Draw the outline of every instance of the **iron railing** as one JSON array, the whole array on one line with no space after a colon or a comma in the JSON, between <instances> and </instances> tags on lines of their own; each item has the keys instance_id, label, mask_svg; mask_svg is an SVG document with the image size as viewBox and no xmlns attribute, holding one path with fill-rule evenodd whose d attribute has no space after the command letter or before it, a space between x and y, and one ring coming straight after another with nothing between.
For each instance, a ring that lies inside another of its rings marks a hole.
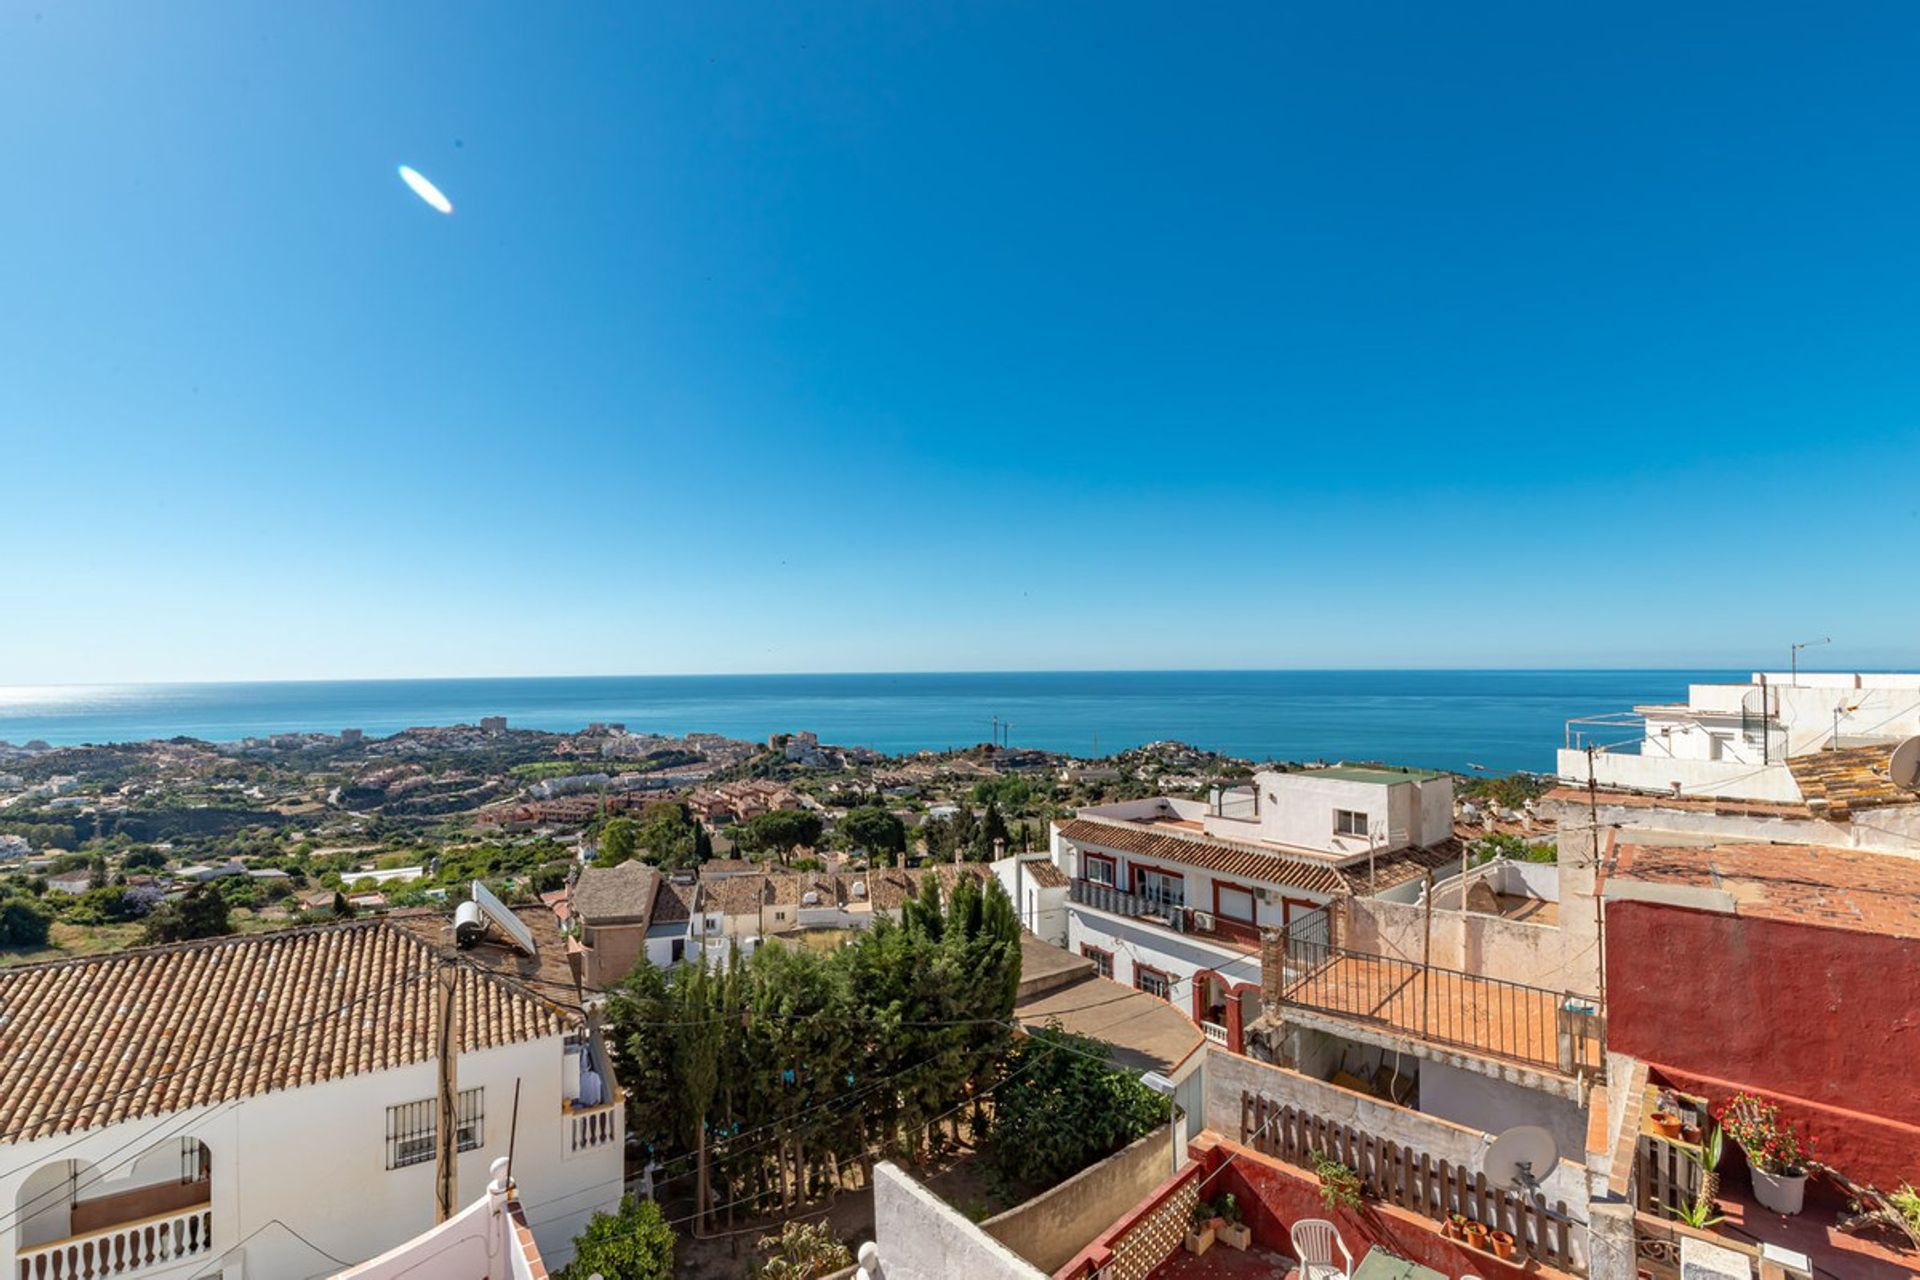
<instances>
[{"instance_id":1,"label":"iron railing","mask_svg":"<svg viewBox=\"0 0 1920 1280\"><path fill-rule=\"evenodd\" d=\"M1604 1072L1604 1016L1594 1002L1582 997L1387 956L1357 952L1300 937L1288 937L1287 976L1281 995L1282 1004L1390 1029L1410 1037L1566 1075L1600 1079Z\"/></svg>"},{"instance_id":2,"label":"iron railing","mask_svg":"<svg viewBox=\"0 0 1920 1280\"><path fill-rule=\"evenodd\" d=\"M1180 932L1188 932L1184 906L1161 896L1125 892L1110 885L1083 879L1074 879L1070 885L1070 897L1073 902L1117 915L1154 920Z\"/></svg>"}]
</instances>

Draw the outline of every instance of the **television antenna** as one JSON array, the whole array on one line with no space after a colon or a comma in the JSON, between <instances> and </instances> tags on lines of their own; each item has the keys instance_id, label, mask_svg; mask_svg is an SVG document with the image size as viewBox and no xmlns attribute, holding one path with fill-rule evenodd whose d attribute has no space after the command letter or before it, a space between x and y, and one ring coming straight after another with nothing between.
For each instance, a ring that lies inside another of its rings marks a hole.
<instances>
[{"instance_id":1,"label":"television antenna","mask_svg":"<svg viewBox=\"0 0 1920 1280\"><path fill-rule=\"evenodd\" d=\"M1557 1146L1550 1131L1540 1126L1518 1126L1504 1131L1488 1148L1482 1160L1482 1168L1489 1182L1531 1194L1538 1191L1541 1178L1551 1171L1558 1159Z\"/></svg>"},{"instance_id":2,"label":"television antenna","mask_svg":"<svg viewBox=\"0 0 1920 1280\"><path fill-rule=\"evenodd\" d=\"M1799 652L1806 648L1826 645L1831 643L1831 637L1824 637L1817 640L1795 643L1790 646L1791 662L1791 681L1797 687L1797 661Z\"/></svg>"}]
</instances>

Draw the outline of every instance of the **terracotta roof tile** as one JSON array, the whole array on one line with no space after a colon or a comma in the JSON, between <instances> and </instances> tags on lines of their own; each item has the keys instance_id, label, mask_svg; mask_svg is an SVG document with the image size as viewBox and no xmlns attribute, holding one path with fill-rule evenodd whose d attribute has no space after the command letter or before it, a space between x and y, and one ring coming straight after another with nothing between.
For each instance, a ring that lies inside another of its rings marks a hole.
<instances>
[{"instance_id":1,"label":"terracotta roof tile","mask_svg":"<svg viewBox=\"0 0 1920 1280\"><path fill-rule=\"evenodd\" d=\"M1825 846L1750 843L1679 847L1620 843L1607 878L1653 883L1678 884L1722 890L1733 898L1737 915L1920 939L1920 858Z\"/></svg>"},{"instance_id":2,"label":"terracotta roof tile","mask_svg":"<svg viewBox=\"0 0 1920 1280\"><path fill-rule=\"evenodd\" d=\"M0 970L0 1141L11 1142L89 1128L415 1063L432 1055L434 947L414 932L383 920L361 920L193 942ZM492 975L464 965L457 976L458 1018L463 1051L474 1051L559 1033L565 1023L554 1005Z\"/></svg>"},{"instance_id":3,"label":"terracotta roof tile","mask_svg":"<svg viewBox=\"0 0 1920 1280\"><path fill-rule=\"evenodd\" d=\"M1056 823L1062 837L1079 844L1088 844L1149 859L1157 858L1308 891L1337 896L1348 892L1347 882L1334 866L1209 838L1170 835L1125 823L1078 819Z\"/></svg>"},{"instance_id":4,"label":"terracotta roof tile","mask_svg":"<svg viewBox=\"0 0 1920 1280\"><path fill-rule=\"evenodd\" d=\"M1920 796L1892 782L1888 770L1893 744L1887 744L1812 753L1788 758L1786 762L1806 804L1814 816L1844 818L1852 811L1897 805L1920 805Z\"/></svg>"},{"instance_id":5,"label":"terracotta roof tile","mask_svg":"<svg viewBox=\"0 0 1920 1280\"><path fill-rule=\"evenodd\" d=\"M615 867L588 867L582 870L572 889L572 909L590 925L611 921L638 921L644 924L651 918L661 878L654 868L636 860L630 860Z\"/></svg>"},{"instance_id":6,"label":"terracotta roof tile","mask_svg":"<svg viewBox=\"0 0 1920 1280\"><path fill-rule=\"evenodd\" d=\"M1021 866L1024 872L1039 888L1065 888L1068 884L1068 877L1051 860L1043 858L1023 859Z\"/></svg>"}]
</instances>

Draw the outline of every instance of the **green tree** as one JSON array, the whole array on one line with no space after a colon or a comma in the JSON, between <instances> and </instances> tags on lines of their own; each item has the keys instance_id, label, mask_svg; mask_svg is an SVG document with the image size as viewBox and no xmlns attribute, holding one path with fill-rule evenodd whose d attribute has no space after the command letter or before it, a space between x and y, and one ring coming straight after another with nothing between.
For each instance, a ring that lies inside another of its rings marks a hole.
<instances>
[{"instance_id":1,"label":"green tree","mask_svg":"<svg viewBox=\"0 0 1920 1280\"><path fill-rule=\"evenodd\" d=\"M901 819L886 809L874 805L852 809L840 822L839 829L851 847L865 849L878 860L882 859L890 866L896 866L906 848L907 832Z\"/></svg>"},{"instance_id":2,"label":"green tree","mask_svg":"<svg viewBox=\"0 0 1920 1280\"><path fill-rule=\"evenodd\" d=\"M671 1280L673 1272L674 1234L655 1202L626 1196L615 1213L595 1213L575 1242L575 1257L562 1273L563 1280L584 1280L596 1274L607 1280Z\"/></svg>"},{"instance_id":3,"label":"green tree","mask_svg":"<svg viewBox=\"0 0 1920 1280\"><path fill-rule=\"evenodd\" d=\"M608 820L600 831L595 865L601 867L616 867L632 859L638 846L637 825L631 817L619 816Z\"/></svg>"},{"instance_id":4,"label":"green tree","mask_svg":"<svg viewBox=\"0 0 1920 1280\"><path fill-rule=\"evenodd\" d=\"M807 810L778 809L757 815L740 826L736 839L738 846L750 851L773 854L783 863L788 860L793 849L800 846L815 847L819 844L824 824L819 815Z\"/></svg>"},{"instance_id":5,"label":"green tree","mask_svg":"<svg viewBox=\"0 0 1920 1280\"><path fill-rule=\"evenodd\" d=\"M1557 844L1551 840L1536 844L1516 834L1497 832L1475 838L1468 846L1475 865L1500 857L1515 861L1549 863L1557 861Z\"/></svg>"},{"instance_id":6,"label":"green tree","mask_svg":"<svg viewBox=\"0 0 1920 1280\"><path fill-rule=\"evenodd\" d=\"M997 800L990 797L980 823L976 848L969 853L977 861L986 861L994 858L996 849L1004 852L1011 844L1011 834L999 807Z\"/></svg>"},{"instance_id":7,"label":"green tree","mask_svg":"<svg viewBox=\"0 0 1920 1280\"><path fill-rule=\"evenodd\" d=\"M234 930L229 919L229 904L220 893L196 885L178 900L163 902L147 916L143 942L149 945L231 934Z\"/></svg>"},{"instance_id":8,"label":"green tree","mask_svg":"<svg viewBox=\"0 0 1920 1280\"><path fill-rule=\"evenodd\" d=\"M1013 1045L987 1130L986 1151L989 1174L1003 1194L1020 1200L1058 1183L1167 1122L1170 1102L1129 1075L1108 1065L1108 1046L1052 1027L1037 1030Z\"/></svg>"},{"instance_id":9,"label":"green tree","mask_svg":"<svg viewBox=\"0 0 1920 1280\"><path fill-rule=\"evenodd\" d=\"M28 897L9 896L0 899L0 947L23 948L44 946L49 939L52 917L39 903Z\"/></svg>"}]
</instances>

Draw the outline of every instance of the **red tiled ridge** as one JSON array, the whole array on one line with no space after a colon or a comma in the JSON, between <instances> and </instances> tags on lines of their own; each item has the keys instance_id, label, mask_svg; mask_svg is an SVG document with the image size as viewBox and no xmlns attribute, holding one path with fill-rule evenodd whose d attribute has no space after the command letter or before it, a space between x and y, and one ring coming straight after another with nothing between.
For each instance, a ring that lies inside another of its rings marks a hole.
<instances>
[{"instance_id":1,"label":"red tiled ridge","mask_svg":"<svg viewBox=\"0 0 1920 1280\"><path fill-rule=\"evenodd\" d=\"M29 1140L396 1067L428 1059L433 1051L435 948L414 933L382 920L363 920L206 940L0 970L0 1143ZM458 971L456 1017L464 1052L560 1033L564 1021L553 1005L499 977L463 965Z\"/></svg>"}]
</instances>

